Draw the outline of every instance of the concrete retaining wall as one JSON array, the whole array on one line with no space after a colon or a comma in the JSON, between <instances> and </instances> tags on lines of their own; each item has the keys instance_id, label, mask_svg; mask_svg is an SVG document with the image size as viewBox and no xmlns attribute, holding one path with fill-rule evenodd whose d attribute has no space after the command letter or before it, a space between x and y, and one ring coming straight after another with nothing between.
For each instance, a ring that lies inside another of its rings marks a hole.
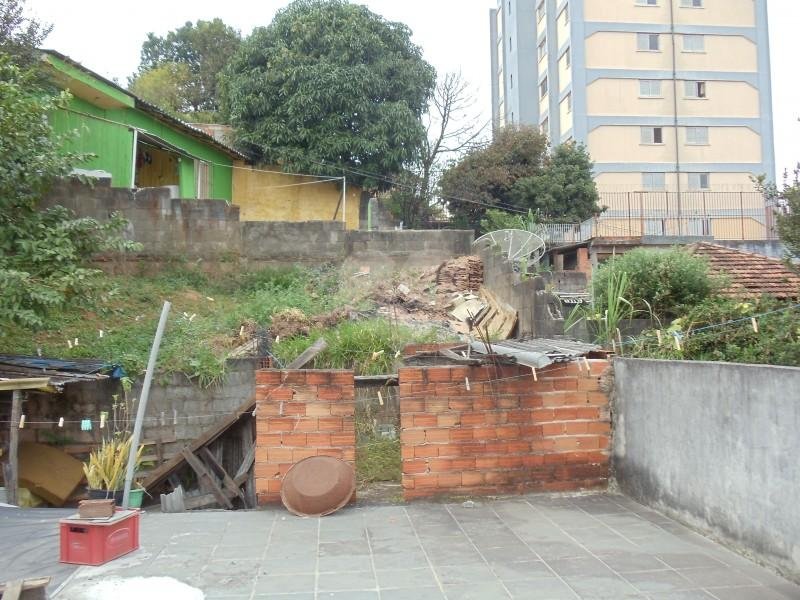
<instances>
[{"instance_id":1,"label":"concrete retaining wall","mask_svg":"<svg viewBox=\"0 0 800 600\"><path fill-rule=\"evenodd\" d=\"M800 435L800 369L794 368L717 363L616 359L613 462L620 489L639 501L652 506L757 556L800 581Z\"/></svg>"},{"instance_id":2,"label":"concrete retaining wall","mask_svg":"<svg viewBox=\"0 0 800 600\"><path fill-rule=\"evenodd\" d=\"M106 220L115 212L121 213L130 222L125 236L144 245L139 258L152 261L179 259L219 262L244 261L258 265L341 264L348 261L360 266L401 268L433 266L452 258L470 254L473 231L346 231L344 223L335 221L281 222L255 221L241 221L239 208L218 200L184 200L172 198L170 188L150 188L137 191L110 187L110 181L102 180L90 188L76 181L64 181L55 186L41 205L42 209L60 204L80 216Z\"/></svg>"}]
</instances>

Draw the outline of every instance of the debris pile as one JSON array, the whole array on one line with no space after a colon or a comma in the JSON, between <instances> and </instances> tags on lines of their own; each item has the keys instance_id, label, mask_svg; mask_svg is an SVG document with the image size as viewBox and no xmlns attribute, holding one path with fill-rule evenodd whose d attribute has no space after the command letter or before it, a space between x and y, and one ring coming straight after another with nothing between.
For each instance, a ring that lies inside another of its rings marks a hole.
<instances>
[{"instance_id":1,"label":"debris pile","mask_svg":"<svg viewBox=\"0 0 800 600\"><path fill-rule=\"evenodd\" d=\"M441 264L435 271L435 282L439 291L443 293L464 292L470 292L478 290L483 283L484 272L482 260L475 256L464 256Z\"/></svg>"},{"instance_id":2,"label":"debris pile","mask_svg":"<svg viewBox=\"0 0 800 600\"><path fill-rule=\"evenodd\" d=\"M309 317L300 310L292 308L273 314L270 330L273 339L281 338L286 339L297 336L309 336L312 330L332 328L348 318L350 311L346 306L321 315Z\"/></svg>"},{"instance_id":3,"label":"debris pile","mask_svg":"<svg viewBox=\"0 0 800 600\"><path fill-rule=\"evenodd\" d=\"M451 325L458 333L469 334L475 331L492 339L508 339L513 333L516 328L518 317L517 313L512 307L501 301L488 289L481 285L479 295L469 294L455 294L450 305L452 309L450 314L456 321Z\"/></svg>"}]
</instances>

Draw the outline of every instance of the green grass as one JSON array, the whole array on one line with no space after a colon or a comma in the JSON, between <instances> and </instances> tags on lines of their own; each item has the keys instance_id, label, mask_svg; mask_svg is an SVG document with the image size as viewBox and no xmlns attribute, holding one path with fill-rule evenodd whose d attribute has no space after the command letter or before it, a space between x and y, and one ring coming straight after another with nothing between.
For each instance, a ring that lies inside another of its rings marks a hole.
<instances>
[{"instance_id":1,"label":"green grass","mask_svg":"<svg viewBox=\"0 0 800 600\"><path fill-rule=\"evenodd\" d=\"M107 293L93 303L78 298L66 309L47 315L44 327L35 330L15 324L0 322L0 353L36 355L38 348L46 356L64 358L94 358L121 364L132 378L144 372L163 301L168 300L173 304L157 364L162 373L183 373L207 387L223 378L227 355L238 343L237 334L244 323L254 323L268 329L273 313L295 307L311 317L344 305L353 305L352 291L339 284L341 278L338 270L330 268L308 269L269 269L248 273L236 273L210 276L187 265L175 264L155 275L137 274L109 277ZM348 322L324 334L332 347L317 360L315 366L334 368L355 367L358 372L375 374L390 371L396 352L408 341L428 338L402 328L394 328L386 321ZM282 340L276 351L281 358L290 359L302 352L313 339ZM375 360L371 360L372 352L385 351ZM70 348L68 343L78 338L78 345Z\"/></svg>"},{"instance_id":2,"label":"green grass","mask_svg":"<svg viewBox=\"0 0 800 600\"><path fill-rule=\"evenodd\" d=\"M357 477L360 484L379 482L400 482L402 474L400 439L384 439L375 437L364 442L356 447L356 463Z\"/></svg>"}]
</instances>

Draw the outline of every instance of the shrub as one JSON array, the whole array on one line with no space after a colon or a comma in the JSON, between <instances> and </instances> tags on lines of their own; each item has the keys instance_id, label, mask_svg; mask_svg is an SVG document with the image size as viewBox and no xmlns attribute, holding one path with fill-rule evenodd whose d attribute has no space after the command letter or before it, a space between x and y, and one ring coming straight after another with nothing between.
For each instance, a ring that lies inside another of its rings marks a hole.
<instances>
[{"instance_id":1,"label":"shrub","mask_svg":"<svg viewBox=\"0 0 800 600\"><path fill-rule=\"evenodd\" d=\"M592 283L594 288L595 308L601 315L608 307L604 292L608 287L608 280L616 273L627 273L629 282L628 299L636 312L650 312L662 319L672 319L680 315L686 308L699 304L712 295L720 283L710 276L708 262L703 258L694 256L683 249L677 247L666 251L639 248L613 258L602 265L594 274Z\"/></svg>"}]
</instances>

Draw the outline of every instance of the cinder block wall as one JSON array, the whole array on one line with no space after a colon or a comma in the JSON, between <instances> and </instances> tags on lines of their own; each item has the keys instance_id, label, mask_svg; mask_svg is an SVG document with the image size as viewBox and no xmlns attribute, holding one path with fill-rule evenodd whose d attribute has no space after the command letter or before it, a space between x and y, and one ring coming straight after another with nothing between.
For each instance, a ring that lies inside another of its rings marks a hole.
<instances>
[{"instance_id":1,"label":"cinder block wall","mask_svg":"<svg viewBox=\"0 0 800 600\"><path fill-rule=\"evenodd\" d=\"M609 474L610 414L607 395L600 391L601 376L610 365L607 361L592 360L589 373L577 363L554 365L537 373L538 382L528 367L462 367L448 366L403 368L399 371L404 498L409 499L451 494L482 495L539 491L567 491L606 487Z\"/></svg>"},{"instance_id":2,"label":"cinder block wall","mask_svg":"<svg viewBox=\"0 0 800 600\"><path fill-rule=\"evenodd\" d=\"M294 463L312 456L333 456L355 465L355 398L354 375L352 371L332 370L261 370L256 373L256 426L257 442L255 458L255 477L257 498L260 505L279 502L282 479Z\"/></svg>"}]
</instances>

